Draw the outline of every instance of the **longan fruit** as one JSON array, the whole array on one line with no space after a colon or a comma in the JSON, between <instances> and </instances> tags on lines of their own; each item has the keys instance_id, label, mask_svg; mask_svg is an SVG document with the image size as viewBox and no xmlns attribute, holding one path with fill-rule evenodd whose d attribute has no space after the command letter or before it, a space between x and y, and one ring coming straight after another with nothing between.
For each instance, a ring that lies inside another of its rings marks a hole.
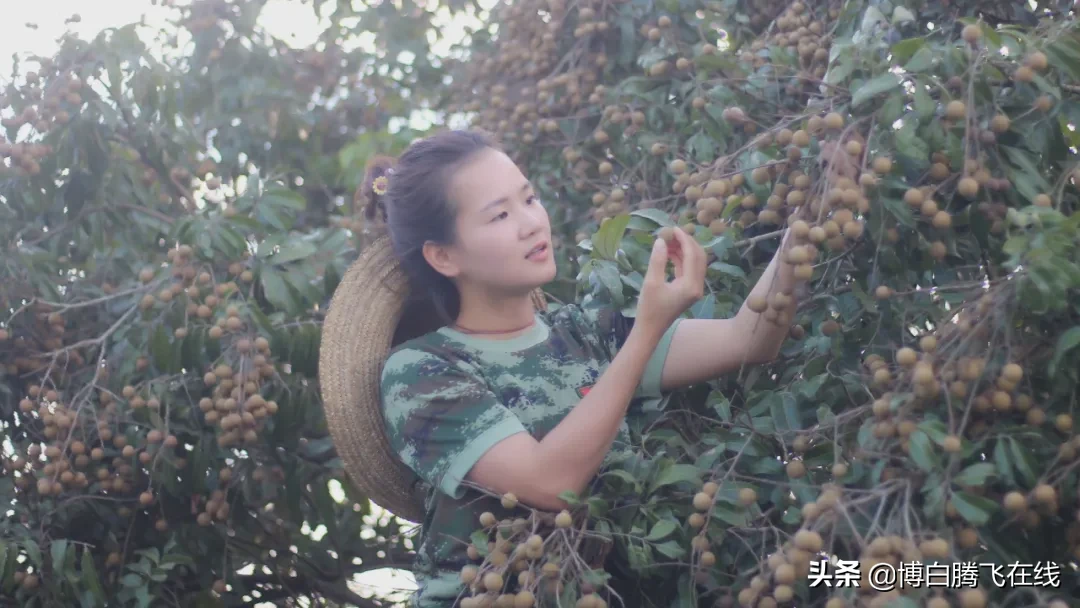
<instances>
[{"instance_id":1,"label":"longan fruit","mask_svg":"<svg viewBox=\"0 0 1080 608\"><path fill-rule=\"evenodd\" d=\"M764 312L767 309L768 305L767 299L763 296L755 294L751 294L746 300L746 305L751 311L759 314Z\"/></svg>"},{"instance_id":2,"label":"longan fruit","mask_svg":"<svg viewBox=\"0 0 1080 608\"><path fill-rule=\"evenodd\" d=\"M1013 73L1013 80L1017 82L1030 83L1034 78L1034 72L1029 66L1019 66Z\"/></svg>"},{"instance_id":3,"label":"longan fruit","mask_svg":"<svg viewBox=\"0 0 1080 608\"><path fill-rule=\"evenodd\" d=\"M757 502L757 492L751 488L741 488L738 495L740 503L747 507Z\"/></svg>"},{"instance_id":4,"label":"longan fruit","mask_svg":"<svg viewBox=\"0 0 1080 608\"><path fill-rule=\"evenodd\" d=\"M1050 196L1044 193L1040 193L1033 198L1033 205L1041 207L1048 208L1052 206L1052 200Z\"/></svg>"},{"instance_id":5,"label":"longan fruit","mask_svg":"<svg viewBox=\"0 0 1080 608\"><path fill-rule=\"evenodd\" d=\"M886 174L891 172L892 162L890 158L882 156L879 156L873 160L872 165L874 172L881 174Z\"/></svg>"},{"instance_id":6,"label":"longan fruit","mask_svg":"<svg viewBox=\"0 0 1080 608\"><path fill-rule=\"evenodd\" d=\"M700 511L705 511L711 508L713 501L713 497L704 492L697 492L694 496L692 501L694 508Z\"/></svg>"},{"instance_id":7,"label":"longan fruit","mask_svg":"<svg viewBox=\"0 0 1080 608\"><path fill-rule=\"evenodd\" d=\"M823 544L823 539L817 532L805 529L801 529L795 534L794 541L794 545L801 550L813 553L821 551Z\"/></svg>"},{"instance_id":8,"label":"longan fruit","mask_svg":"<svg viewBox=\"0 0 1080 608\"><path fill-rule=\"evenodd\" d=\"M800 246L795 246L788 250L786 257L789 264L802 264L810 262L810 256L808 250Z\"/></svg>"},{"instance_id":9,"label":"longan fruit","mask_svg":"<svg viewBox=\"0 0 1080 608\"><path fill-rule=\"evenodd\" d=\"M502 496L501 502L502 506L506 509L512 509L516 507L518 503L516 496L512 493L508 492Z\"/></svg>"},{"instance_id":10,"label":"longan fruit","mask_svg":"<svg viewBox=\"0 0 1080 608\"><path fill-rule=\"evenodd\" d=\"M969 24L962 29L961 36L964 40L970 44L974 44L980 40L982 36L981 28L977 25L973 24Z\"/></svg>"},{"instance_id":11,"label":"longan fruit","mask_svg":"<svg viewBox=\"0 0 1080 608\"><path fill-rule=\"evenodd\" d=\"M1027 56L1025 59L1025 64L1031 68L1041 71L1046 69L1048 66L1048 60L1046 55L1039 51L1035 51Z\"/></svg>"},{"instance_id":12,"label":"longan fruit","mask_svg":"<svg viewBox=\"0 0 1080 608\"><path fill-rule=\"evenodd\" d=\"M1003 503L1004 507L1010 512L1017 513L1027 509L1027 500L1024 495L1017 491L1011 491L1004 496Z\"/></svg>"},{"instance_id":13,"label":"longan fruit","mask_svg":"<svg viewBox=\"0 0 1080 608\"><path fill-rule=\"evenodd\" d=\"M896 359L897 363L905 367L909 367L915 365L918 359L918 356L914 349L907 347L903 347L896 352Z\"/></svg>"},{"instance_id":14,"label":"longan fruit","mask_svg":"<svg viewBox=\"0 0 1080 608\"><path fill-rule=\"evenodd\" d=\"M1013 383L1018 383L1023 377L1023 368L1019 365L1015 363L1008 363L1001 369L1001 377Z\"/></svg>"},{"instance_id":15,"label":"longan fruit","mask_svg":"<svg viewBox=\"0 0 1080 608\"><path fill-rule=\"evenodd\" d=\"M800 460L790 460L786 466L786 472L789 477L796 479L804 477L806 474L806 465Z\"/></svg>"},{"instance_id":16,"label":"longan fruit","mask_svg":"<svg viewBox=\"0 0 1080 608\"><path fill-rule=\"evenodd\" d=\"M957 120L966 117L966 106L963 101L953 100L946 105L945 112L945 116L950 119Z\"/></svg>"},{"instance_id":17,"label":"longan fruit","mask_svg":"<svg viewBox=\"0 0 1080 608\"><path fill-rule=\"evenodd\" d=\"M827 128L835 130L841 129L844 125L844 119L839 113L831 112L824 117L824 123Z\"/></svg>"},{"instance_id":18,"label":"longan fruit","mask_svg":"<svg viewBox=\"0 0 1080 608\"><path fill-rule=\"evenodd\" d=\"M957 191L962 195L968 198L973 198L978 194L979 184L975 179L970 177L965 177L960 179L957 186Z\"/></svg>"},{"instance_id":19,"label":"longan fruit","mask_svg":"<svg viewBox=\"0 0 1080 608\"><path fill-rule=\"evenodd\" d=\"M925 199L925 196L922 191L916 188L909 188L904 195L904 200L909 206L916 207L921 206Z\"/></svg>"},{"instance_id":20,"label":"longan fruit","mask_svg":"<svg viewBox=\"0 0 1080 608\"><path fill-rule=\"evenodd\" d=\"M567 510L563 510L555 517L555 523L558 528L568 528L573 524L573 520L571 514Z\"/></svg>"},{"instance_id":21,"label":"longan fruit","mask_svg":"<svg viewBox=\"0 0 1080 608\"><path fill-rule=\"evenodd\" d=\"M942 443L942 446L945 452L950 453L958 453L962 447L961 439L955 435L950 435L945 437Z\"/></svg>"},{"instance_id":22,"label":"longan fruit","mask_svg":"<svg viewBox=\"0 0 1080 608\"><path fill-rule=\"evenodd\" d=\"M936 228L941 229L946 229L950 227L952 222L950 214L947 211L941 210L934 214L932 221L932 225Z\"/></svg>"}]
</instances>

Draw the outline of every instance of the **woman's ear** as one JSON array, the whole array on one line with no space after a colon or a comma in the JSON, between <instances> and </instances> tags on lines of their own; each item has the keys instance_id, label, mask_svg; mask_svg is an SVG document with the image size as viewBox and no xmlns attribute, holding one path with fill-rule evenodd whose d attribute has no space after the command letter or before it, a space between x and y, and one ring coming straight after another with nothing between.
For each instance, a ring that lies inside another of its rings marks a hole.
<instances>
[{"instance_id":1,"label":"woman's ear","mask_svg":"<svg viewBox=\"0 0 1080 608\"><path fill-rule=\"evenodd\" d=\"M448 247L437 244L431 241L427 241L423 246L422 251L423 256L431 267L441 274L450 278L456 277L461 271L460 267L454 262L453 257Z\"/></svg>"}]
</instances>

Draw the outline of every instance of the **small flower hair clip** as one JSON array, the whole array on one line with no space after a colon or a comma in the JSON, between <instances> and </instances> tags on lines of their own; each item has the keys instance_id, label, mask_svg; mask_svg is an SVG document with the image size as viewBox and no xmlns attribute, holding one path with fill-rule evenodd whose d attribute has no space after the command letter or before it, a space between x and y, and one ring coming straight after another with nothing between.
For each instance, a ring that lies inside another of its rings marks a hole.
<instances>
[{"instance_id":1,"label":"small flower hair clip","mask_svg":"<svg viewBox=\"0 0 1080 608\"><path fill-rule=\"evenodd\" d=\"M385 195L387 191L388 185L388 180L386 176L377 176L373 181L372 185L373 191L376 195L381 196Z\"/></svg>"}]
</instances>

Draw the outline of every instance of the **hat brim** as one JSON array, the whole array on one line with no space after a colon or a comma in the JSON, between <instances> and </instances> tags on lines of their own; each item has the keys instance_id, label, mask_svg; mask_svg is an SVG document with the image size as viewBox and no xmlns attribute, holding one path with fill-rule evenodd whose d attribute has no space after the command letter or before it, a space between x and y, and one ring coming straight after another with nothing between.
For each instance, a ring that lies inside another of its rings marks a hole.
<instances>
[{"instance_id":1,"label":"hat brim","mask_svg":"<svg viewBox=\"0 0 1080 608\"><path fill-rule=\"evenodd\" d=\"M352 482L374 503L407 520L421 522L424 516L424 484L396 455L388 442L380 400L380 384L383 365L391 349L398 344L438 328L441 324L430 303L410 298L407 278L394 253L388 236L384 235L368 245L343 276L331 299L323 327L319 358L319 378L325 416L334 445ZM531 296L536 309L546 310L547 302L542 290L536 289Z\"/></svg>"}]
</instances>

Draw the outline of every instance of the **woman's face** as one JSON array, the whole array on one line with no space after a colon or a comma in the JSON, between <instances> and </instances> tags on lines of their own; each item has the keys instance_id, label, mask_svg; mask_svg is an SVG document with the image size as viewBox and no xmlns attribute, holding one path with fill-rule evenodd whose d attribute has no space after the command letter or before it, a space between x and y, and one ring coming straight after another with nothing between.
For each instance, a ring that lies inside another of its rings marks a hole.
<instances>
[{"instance_id":1,"label":"woman's face","mask_svg":"<svg viewBox=\"0 0 1080 608\"><path fill-rule=\"evenodd\" d=\"M452 247L434 247L426 257L438 271L457 280L462 288L475 288L498 295L518 295L526 293L553 280L557 271L552 249L549 217L529 181L505 153L489 148L477 153L474 158L451 176L448 195L457 208L457 226L458 242ZM532 254L537 246L543 246L543 251Z\"/></svg>"}]
</instances>

